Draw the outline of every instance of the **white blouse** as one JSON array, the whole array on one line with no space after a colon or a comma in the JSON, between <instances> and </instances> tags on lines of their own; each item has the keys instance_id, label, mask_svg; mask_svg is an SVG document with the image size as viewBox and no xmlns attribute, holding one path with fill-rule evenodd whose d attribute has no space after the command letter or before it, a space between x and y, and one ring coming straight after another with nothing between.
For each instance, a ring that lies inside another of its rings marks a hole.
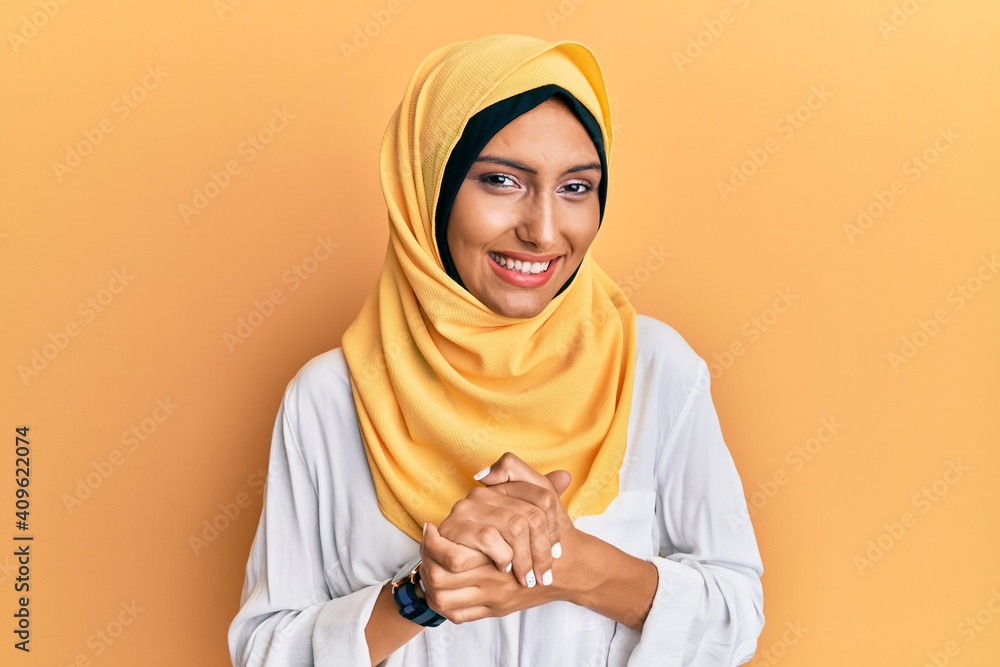
<instances>
[{"instance_id":1,"label":"white blouse","mask_svg":"<svg viewBox=\"0 0 1000 667\"><path fill-rule=\"evenodd\" d=\"M603 514L579 517L574 526L656 566L660 579L641 633L569 601L558 601L495 618L426 628L382 662L386 667L553 666L735 666L752 658L763 623L762 565L739 476L723 438L710 392L708 366L672 327L641 314L637 318L637 360L626 456L620 474L619 493ZM380 590L420 546L381 514L360 433L346 363L340 347L310 359L287 386L274 428L262 514L249 557L240 608L229 629L228 642L234 666L371 666L364 631Z\"/></svg>"}]
</instances>

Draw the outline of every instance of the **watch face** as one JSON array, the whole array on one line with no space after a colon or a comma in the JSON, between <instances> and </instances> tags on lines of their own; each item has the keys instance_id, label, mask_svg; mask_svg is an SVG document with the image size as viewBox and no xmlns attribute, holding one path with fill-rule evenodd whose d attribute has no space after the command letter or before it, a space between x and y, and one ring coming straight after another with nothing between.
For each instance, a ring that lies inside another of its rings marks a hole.
<instances>
[{"instance_id":1,"label":"watch face","mask_svg":"<svg viewBox=\"0 0 1000 667\"><path fill-rule=\"evenodd\" d=\"M406 578L413 569L418 566L422 559L419 554L417 554L403 565L393 578L393 584L399 583L402 579Z\"/></svg>"}]
</instances>

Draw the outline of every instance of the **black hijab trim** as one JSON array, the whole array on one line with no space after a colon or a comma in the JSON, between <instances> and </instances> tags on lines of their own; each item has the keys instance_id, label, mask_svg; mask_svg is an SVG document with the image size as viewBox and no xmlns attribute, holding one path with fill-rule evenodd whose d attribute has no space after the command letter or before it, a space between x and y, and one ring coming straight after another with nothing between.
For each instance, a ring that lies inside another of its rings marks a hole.
<instances>
[{"instance_id":1,"label":"black hijab trim","mask_svg":"<svg viewBox=\"0 0 1000 667\"><path fill-rule=\"evenodd\" d=\"M600 127L592 113L567 90L555 84L549 84L518 94L495 103L479 112L470 118L461 137L452 151L444 171L435 217L435 233L437 246L444 268L450 277L465 288L454 264L447 242L447 223L456 196L472 165L491 138L511 121L554 96L559 96L568 103L589 134L599 155L602 173L598 189L600 208L599 227L604 214L607 191L608 173L603 138ZM578 268L556 294L562 293L571 283L577 272Z\"/></svg>"}]
</instances>

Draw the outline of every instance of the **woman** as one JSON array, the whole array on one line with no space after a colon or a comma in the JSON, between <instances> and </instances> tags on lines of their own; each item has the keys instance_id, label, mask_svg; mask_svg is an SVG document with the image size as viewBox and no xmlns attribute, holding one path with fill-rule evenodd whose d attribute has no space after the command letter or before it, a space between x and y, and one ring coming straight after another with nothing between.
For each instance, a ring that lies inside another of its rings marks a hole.
<instances>
[{"instance_id":1,"label":"woman","mask_svg":"<svg viewBox=\"0 0 1000 667\"><path fill-rule=\"evenodd\" d=\"M636 313L621 290L594 262L588 251L602 221L607 193L612 122L601 70L591 51L576 42L551 43L519 35L499 35L443 46L420 63L385 133L380 161L391 238L380 280L338 348L310 360L289 384L276 421L263 511L250 556L240 609L228 638L234 665L736 665L751 659L763 622L760 559L737 472L723 440L709 391L707 366L670 326Z\"/></svg>"}]
</instances>

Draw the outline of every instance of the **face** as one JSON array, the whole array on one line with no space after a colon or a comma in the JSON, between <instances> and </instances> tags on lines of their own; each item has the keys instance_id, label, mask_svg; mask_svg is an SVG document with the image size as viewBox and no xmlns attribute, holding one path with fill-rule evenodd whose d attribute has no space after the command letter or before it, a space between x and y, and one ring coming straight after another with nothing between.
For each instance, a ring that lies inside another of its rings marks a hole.
<instances>
[{"instance_id":1,"label":"face","mask_svg":"<svg viewBox=\"0 0 1000 667\"><path fill-rule=\"evenodd\" d=\"M485 146L460 186L448 220L447 240L458 274L469 291L498 315L527 319L540 313L579 266L598 231L600 208L598 188L602 175L598 153L585 128L569 109L551 98L507 124Z\"/></svg>"}]
</instances>

